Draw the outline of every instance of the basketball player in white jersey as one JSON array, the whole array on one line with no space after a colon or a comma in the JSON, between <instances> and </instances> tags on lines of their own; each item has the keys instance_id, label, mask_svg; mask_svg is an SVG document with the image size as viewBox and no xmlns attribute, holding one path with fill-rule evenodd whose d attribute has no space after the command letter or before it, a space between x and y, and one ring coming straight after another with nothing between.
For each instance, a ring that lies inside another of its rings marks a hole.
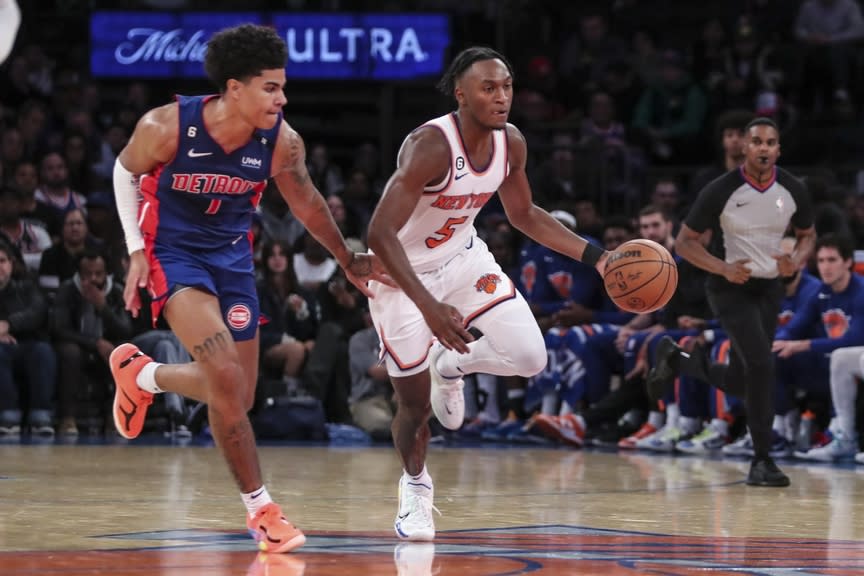
<instances>
[{"instance_id":1,"label":"basketball player in white jersey","mask_svg":"<svg viewBox=\"0 0 864 576\"><path fill-rule=\"evenodd\" d=\"M502 56L489 48L472 47L456 56L439 87L458 101L458 111L430 121L413 131L402 144L396 169L370 222L367 245L384 263L399 289L372 282L370 308L399 405L393 424L394 444L404 464L395 529L400 539L431 540L434 536L432 480L425 467L430 406L443 425L454 430L464 422L463 375L475 372L531 377L545 368L546 354L543 337L527 304L478 237L472 223L481 208L497 190L511 223L533 240L602 271L608 254L567 229L534 202L525 171L526 143L518 129L507 123L512 97L513 70Z\"/></svg>"}]
</instances>

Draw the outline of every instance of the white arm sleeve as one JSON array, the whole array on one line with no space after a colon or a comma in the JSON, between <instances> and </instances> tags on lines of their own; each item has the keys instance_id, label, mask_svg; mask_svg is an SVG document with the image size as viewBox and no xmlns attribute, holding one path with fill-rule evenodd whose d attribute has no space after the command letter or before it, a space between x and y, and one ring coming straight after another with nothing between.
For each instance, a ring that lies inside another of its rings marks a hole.
<instances>
[{"instance_id":1,"label":"white arm sleeve","mask_svg":"<svg viewBox=\"0 0 864 576\"><path fill-rule=\"evenodd\" d=\"M144 242L138 222L139 186L139 180L123 166L118 158L114 163L113 180L115 197L119 218L124 232L127 248L129 254L144 248Z\"/></svg>"},{"instance_id":2,"label":"white arm sleeve","mask_svg":"<svg viewBox=\"0 0 864 576\"><path fill-rule=\"evenodd\" d=\"M15 0L0 0L0 64L2 64L8 57L14 45L21 19L20 10Z\"/></svg>"}]
</instances>

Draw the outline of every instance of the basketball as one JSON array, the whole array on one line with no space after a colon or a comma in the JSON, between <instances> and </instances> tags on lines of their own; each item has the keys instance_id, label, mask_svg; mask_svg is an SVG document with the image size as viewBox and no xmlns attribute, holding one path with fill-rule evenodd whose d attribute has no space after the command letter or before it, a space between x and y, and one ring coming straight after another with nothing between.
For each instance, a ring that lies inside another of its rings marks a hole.
<instances>
[{"instance_id":1,"label":"basketball","mask_svg":"<svg viewBox=\"0 0 864 576\"><path fill-rule=\"evenodd\" d=\"M676 290L678 279L678 273L676 264L668 250L656 242L645 239L636 239L621 244L608 258L604 273L604 282L607 293L615 304L624 311L636 313L647 313L655 311L667 304Z\"/></svg>"}]
</instances>

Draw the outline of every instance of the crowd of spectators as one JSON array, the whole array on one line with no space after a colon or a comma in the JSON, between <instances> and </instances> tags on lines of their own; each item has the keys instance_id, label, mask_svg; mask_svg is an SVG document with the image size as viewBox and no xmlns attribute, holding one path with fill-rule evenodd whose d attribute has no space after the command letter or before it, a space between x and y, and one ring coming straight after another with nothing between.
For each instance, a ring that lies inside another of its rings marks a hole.
<instances>
[{"instance_id":1,"label":"crowd of spectators","mask_svg":"<svg viewBox=\"0 0 864 576\"><path fill-rule=\"evenodd\" d=\"M514 60L516 79L511 119L527 137L530 152L529 173L536 200L565 223L609 249L637 235L661 241L673 250L672 238L690 203L706 183L741 163L744 123L755 115L772 117L781 128L782 164L806 181L817 208L817 233L835 232L864 249L864 113L859 104L864 94L863 21L858 0L729 0L693 4L658 0L620 0L560 7L557 2L504 2L478 10L441 0L420 3L424 9L468 10L473 17L457 28L454 50L488 36L483 27L496 26L500 49ZM116 344L133 340L162 362L181 362L189 356L163 323L154 328L149 318L132 319L123 308L122 287L127 261L111 188L112 165L144 111L168 101L169 91L200 92L208 88L181 78L169 86L143 79L126 82L91 78L79 34L63 50L25 7L25 22L15 48L0 76L0 437L102 434L110 430L111 381L106 359ZM712 320L698 297L699 277L682 274L682 289L662 318L634 318L613 308L594 272L554 254L545 254L508 225L500 203L491 200L478 219L477 230L531 303L542 329L549 331L550 368L532 382L479 375L470 383L472 411L464 436L519 440L530 434L530 413L571 414L595 409L640 373L633 336L654 326L702 328ZM294 217L272 185L264 193L254 224L261 310L270 321L261 328L262 383L257 411L275 396L314 397L329 423L357 425L378 440L388 437L392 390L378 361L378 345L364 297L345 280L336 264ZM359 250L364 249L365 230L395 159L378 134L346 142L312 133L306 133L309 171L344 235ZM593 426L621 439L648 422L663 427L645 398L628 398ZM199 412L181 398L168 394L149 427L187 436ZM449 110L447 99L433 94L434 79L428 79L430 109ZM345 8L338 3L293 2L292 8ZM292 123L291 92L311 88L290 82L286 119ZM525 35L522 22L533 17L540 34ZM670 29L667 10L679 10L678 26ZM345 92L344 87L314 85L324 92ZM153 2L125 2L124 9ZM179 1L174 10L195 4Z\"/></svg>"}]
</instances>

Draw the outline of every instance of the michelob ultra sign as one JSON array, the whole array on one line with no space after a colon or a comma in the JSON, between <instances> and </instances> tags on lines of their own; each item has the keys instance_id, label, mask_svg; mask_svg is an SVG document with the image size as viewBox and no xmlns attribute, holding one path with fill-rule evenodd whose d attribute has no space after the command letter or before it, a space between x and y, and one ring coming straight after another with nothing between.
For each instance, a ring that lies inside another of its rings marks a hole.
<instances>
[{"instance_id":1,"label":"michelob ultra sign","mask_svg":"<svg viewBox=\"0 0 864 576\"><path fill-rule=\"evenodd\" d=\"M130 77L143 78L204 77L203 62L208 39L220 29L244 23L271 25L286 42L288 49L287 77L302 79L355 79L378 80L407 79L437 75L442 72L447 49L451 42L449 17L445 14L413 13L292 13L190 12L186 13L101 11L91 14L91 74L95 77Z\"/></svg>"}]
</instances>

